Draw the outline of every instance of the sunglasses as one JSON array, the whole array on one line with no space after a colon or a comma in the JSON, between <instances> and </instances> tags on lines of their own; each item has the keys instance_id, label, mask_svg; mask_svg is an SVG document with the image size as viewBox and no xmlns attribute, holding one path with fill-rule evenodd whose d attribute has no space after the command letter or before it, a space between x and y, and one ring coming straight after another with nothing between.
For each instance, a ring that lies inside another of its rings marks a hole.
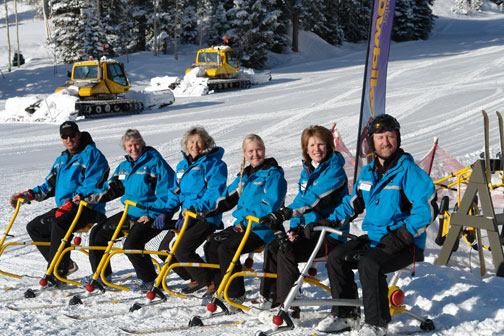
<instances>
[{"instance_id":1,"label":"sunglasses","mask_svg":"<svg viewBox=\"0 0 504 336\"><path fill-rule=\"evenodd\" d=\"M70 138L74 138L78 135L75 133L71 133L69 134L65 134L61 135L61 139L66 139L70 137Z\"/></svg>"}]
</instances>

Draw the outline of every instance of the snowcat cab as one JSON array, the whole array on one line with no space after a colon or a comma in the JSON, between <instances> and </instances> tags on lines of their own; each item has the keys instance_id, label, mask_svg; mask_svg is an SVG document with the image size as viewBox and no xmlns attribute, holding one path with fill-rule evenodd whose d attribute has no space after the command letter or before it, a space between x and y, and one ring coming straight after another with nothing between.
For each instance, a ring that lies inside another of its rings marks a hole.
<instances>
[{"instance_id":1,"label":"snowcat cab","mask_svg":"<svg viewBox=\"0 0 504 336\"><path fill-rule=\"evenodd\" d=\"M99 60L93 60L92 58L88 61L78 62L74 64L70 75L71 79L65 82L63 86L54 91L57 92L72 86L77 87L79 99L76 103L76 110L80 116L91 117L105 114L107 115L129 113L138 113L143 110L143 104L141 100L125 99L119 95L129 92L130 86L123 64L120 62L103 57Z\"/></svg>"},{"instance_id":2,"label":"snowcat cab","mask_svg":"<svg viewBox=\"0 0 504 336\"><path fill-rule=\"evenodd\" d=\"M186 70L186 74L196 68L202 69L200 76L209 77L208 86L210 90L220 91L223 90L237 88L249 88L251 85L250 79L239 76L240 70L238 57L231 47L227 46L217 46L199 50L196 57L196 63L192 64L191 68Z\"/></svg>"}]
</instances>

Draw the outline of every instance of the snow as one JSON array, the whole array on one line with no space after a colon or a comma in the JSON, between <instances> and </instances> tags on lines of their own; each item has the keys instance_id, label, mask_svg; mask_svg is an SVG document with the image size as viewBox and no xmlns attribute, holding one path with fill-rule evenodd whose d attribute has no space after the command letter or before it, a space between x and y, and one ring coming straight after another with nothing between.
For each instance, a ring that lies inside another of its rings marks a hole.
<instances>
[{"instance_id":1,"label":"snow","mask_svg":"<svg viewBox=\"0 0 504 336\"><path fill-rule=\"evenodd\" d=\"M331 46L309 33L300 33L300 53L283 55L271 55L268 65L273 75L273 80L245 90L178 98L173 105L135 115L78 121L81 129L89 131L114 170L124 155L118 143L126 128L138 128L148 143L158 149L173 168L180 159L180 139L185 130L195 124L204 126L226 152L223 158L228 164L230 182L239 170L241 158L241 139L251 131L264 137L268 156L274 156L283 167L289 184L287 203L295 196L301 164L300 133L307 125L318 124L330 127L336 121L339 134L349 149L355 151L366 43ZM387 111L400 120L403 148L419 161L430 149L436 136L440 146L465 166L478 159L483 146L482 108L490 114L492 154L499 152L496 112L503 107L504 61L504 14L488 4L484 11L467 17L451 14L452 0L437 0L434 7L437 20L431 40L391 44L387 94ZM70 65L54 65L51 53L45 48L43 24L29 7L17 5L20 12L20 40L26 64L8 74L4 8L0 8L0 55L2 75L0 85L0 165L0 233L5 230L13 214L8 202L10 195L42 183L54 159L63 148L58 137L59 118L43 114L37 118L25 117L22 122L9 120L8 114L23 103L51 95L65 81ZM15 246L6 249L0 260L0 270L27 275L20 280L0 274L0 335L73 335L82 333L96 335L121 335L119 328L148 329L166 326L186 326L190 316L204 314L206 310L199 300L170 297L166 303L127 313L133 302L143 302L143 295L137 292L108 292L102 295L83 297L84 305L22 311L18 312L7 309L8 305L23 307L68 302L61 292L48 291L31 300L21 298L26 288L38 288L38 280L45 272L45 263L36 249L30 246ZM406 304L419 314L433 319L438 329L426 335L500 335L504 334L504 283L502 278L495 277L491 253L485 250L488 272L484 277L480 275L478 255L462 242L458 251L453 254L448 267L434 265L441 249L434 243L438 222L430 226L425 262L417 264L415 278L404 274L399 284L406 292ZM118 58L124 63L134 90L142 91L157 77L181 77L194 60L198 46L180 46L178 60L172 55L155 56L148 51ZM212 322L246 321L241 325L167 331L164 335L251 335L271 328L270 317L258 318L241 313L215 318ZM22 206L7 241L28 241L25 223L54 205L49 201ZM302 318L288 335L322 335L313 328L329 311L329 307L303 308ZM112 261L117 283L132 287L135 279L131 265L124 256L118 255ZM402 315L393 318L389 334L414 333L419 330L418 323ZM69 278L81 279L91 271L85 254L74 251L71 256L81 268ZM105 315L113 313L120 315L80 321L71 320L62 314ZM246 284L250 299L257 296L259 280L247 277ZM328 297L322 290L307 285L303 294L308 297ZM171 289L179 290L186 284L171 273L167 281ZM123 208L117 200L107 205L108 214L114 214ZM318 268L324 283L328 283L324 265L319 263ZM11 44L15 37L14 18L10 15ZM223 218L227 226L233 221L229 212ZM256 256L256 267L262 266L262 256ZM72 288L64 292L82 293L82 289ZM359 234L358 219L351 232ZM118 298L120 302L97 304ZM13 1L8 1L11 14Z\"/></svg>"}]
</instances>

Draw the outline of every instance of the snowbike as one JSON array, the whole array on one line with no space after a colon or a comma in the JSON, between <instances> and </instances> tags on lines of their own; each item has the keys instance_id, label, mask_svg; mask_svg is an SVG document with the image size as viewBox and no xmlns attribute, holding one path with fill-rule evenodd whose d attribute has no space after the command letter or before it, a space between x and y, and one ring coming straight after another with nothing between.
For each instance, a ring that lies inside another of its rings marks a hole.
<instances>
[{"instance_id":1,"label":"snowbike","mask_svg":"<svg viewBox=\"0 0 504 336\"><path fill-rule=\"evenodd\" d=\"M53 276L60 277L58 273L57 264L56 262L70 236L73 234L73 230L80 217L83 207L87 205L87 202L81 201L76 215L62 241L54 258L53 259L44 276L39 282L42 287L46 287L48 285L48 281L54 281ZM4 233L0 242L0 257L8 246L24 246L29 245L50 246L50 242L37 242L33 241L17 242L11 242L4 244L6 237L11 236L9 233L20 209L20 204L23 203L23 198L18 198L16 208L12 218ZM0 270L0 274L11 277L20 279L25 275L20 275ZM95 223L91 223L83 228L76 231L77 232L87 232Z\"/></svg>"},{"instance_id":2,"label":"snowbike","mask_svg":"<svg viewBox=\"0 0 504 336\"><path fill-rule=\"evenodd\" d=\"M294 329L295 326L289 313L289 308L293 306L325 306L340 305L360 307L363 305L362 300L357 299L353 300L349 299L307 299L297 298L304 280L310 276L310 270L316 259L317 254L324 242L326 234L332 233L352 239L358 238L357 236L328 227L315 227L314 231L320 231L320 235L316 245L311 255L302 270L298 279L294 284L279 311L273 318L274 327L266 332L258 331L255 336L267 336ZM399 270L393 274L389 281L389 304L391 316L403 314L420 321L420 329L427 331L435 330L434 322L415 313L409 310L403 305L405 298L404 292L396 285L403 270Z\"/></svg>"}]
</instances>

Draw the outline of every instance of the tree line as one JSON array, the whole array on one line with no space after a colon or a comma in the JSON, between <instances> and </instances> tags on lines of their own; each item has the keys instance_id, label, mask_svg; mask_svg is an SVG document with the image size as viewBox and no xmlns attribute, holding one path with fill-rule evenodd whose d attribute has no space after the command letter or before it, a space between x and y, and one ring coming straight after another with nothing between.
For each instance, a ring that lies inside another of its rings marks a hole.
<instances>
[{"instance_id":1,"label":"tree line","mask_svg":"<svg viewBox=\"0 0 504 336\"><path fill-rule=\"evenodd\" d=\"M367 39L373 0L152 0L43 0L47 13L53 19L50 40L58 62L71 63L92 55L105 54L112 57L139 51L150 51L166 53L176 52L178 44L196 44L202 47L224 44L224 35L239 56L242 64L247 67L262 68L268 59L268 52L283 53L289 50L298 51L298 34L300 30L311 31L332 45L339 45L345 42L359 42ZM396 41L427 39L433 27L435 18L431 9L434 0L397 0L392 38Z\"/></svg>"}]
</instances>

